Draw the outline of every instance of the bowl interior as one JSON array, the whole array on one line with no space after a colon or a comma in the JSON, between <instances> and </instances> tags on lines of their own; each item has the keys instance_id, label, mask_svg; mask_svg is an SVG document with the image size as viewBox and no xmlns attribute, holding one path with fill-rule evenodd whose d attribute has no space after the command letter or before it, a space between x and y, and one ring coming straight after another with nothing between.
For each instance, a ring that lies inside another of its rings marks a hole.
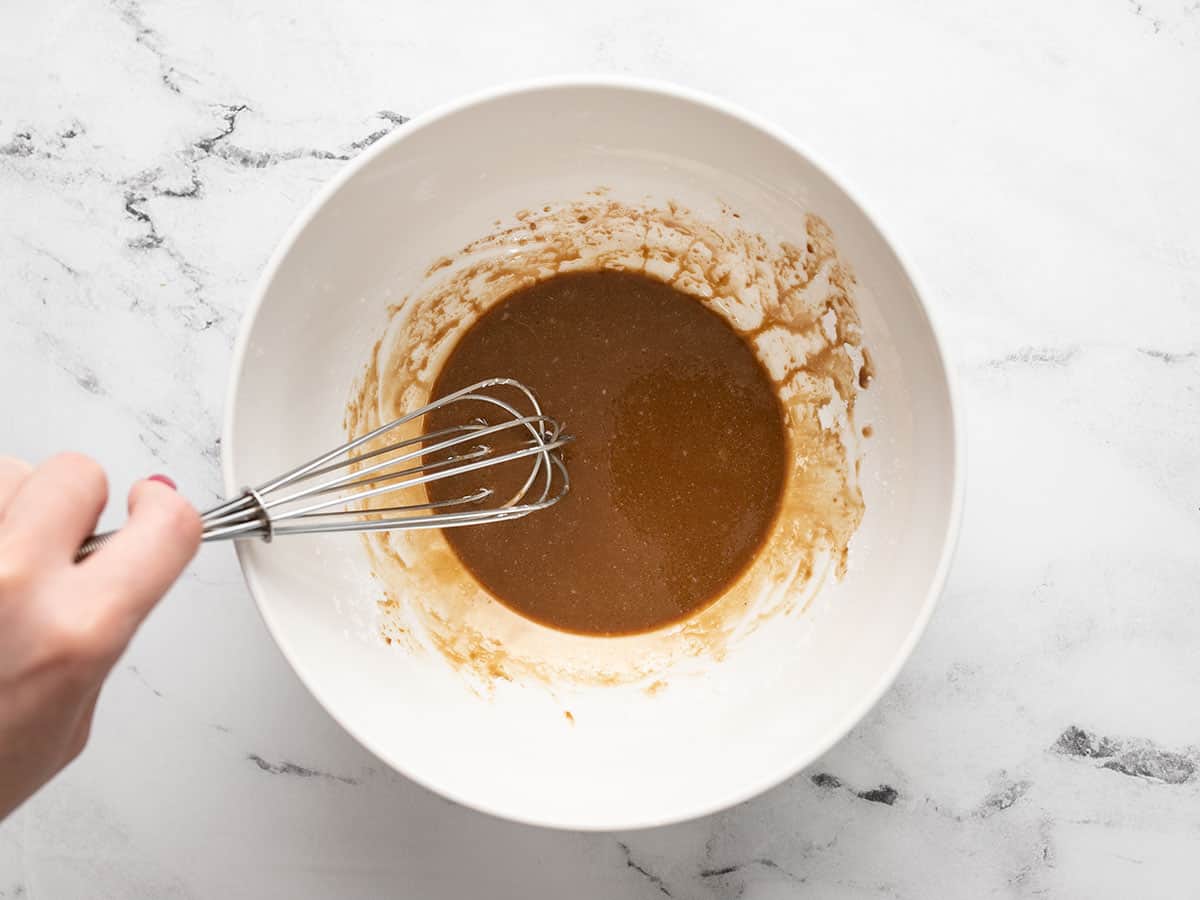
<instances>
[{"instance_id":1,"label":"bowl interior","mask_svg":"<svg viewBox=\"0 0 1200 900\"><path fill-rule=\"evenodd\" d=\"M601 186L628 200L676 201L700 213L725 204L741 213L743 226L778 241L802 233L806 213L824 218L858 281L857 305L878 375L861 400L859 420L872 426L860 474L867 512L852 546L845 580L825 586L805 614L777 618L747 637L727 655L653 693L636 684L592 689L501 683L486 693L473 688L435 654L400 651L380 640L375 615L381 591L357 536L313 536L239 545L239 556L268 628L307 687L350 733L396 769L459 802L517 820L573 828L628 828L676 821L724 807L770 786L814 759L856 722L885 689L921 630L939 588L957 514L956 428L943 358L915 287L884 237L842 189L785 141L730 110L676 92L620 83L556 83L500 92L413 123L349 167L283 244L265 278L257 307L246 323L232 388L224 448L227 489L258 482L344 441L343 416L350 388L387 324L387 307L419 287L431 262L492 230L494 222L527 207L573 200Z\"/></svg>"}]
</instances>

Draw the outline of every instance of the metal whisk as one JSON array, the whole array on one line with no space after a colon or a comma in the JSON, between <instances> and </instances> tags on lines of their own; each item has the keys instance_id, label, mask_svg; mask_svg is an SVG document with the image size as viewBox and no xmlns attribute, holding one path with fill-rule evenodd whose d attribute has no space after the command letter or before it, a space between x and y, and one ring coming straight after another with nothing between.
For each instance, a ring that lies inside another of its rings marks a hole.
<instances>
[{"instance_id":1,"label":"metal whisk","mask_svg":"<svg viewBox=\"0 0 1200 900\"><path fill-rule=\"evenodd\" d=\"M203 513L203 541L259 536L267 542L277 535L308 533L457 527L516 519L553 505L569 491L569 477L558 451L571 440L561 423L543 414L534 394L518 381L497 377L463 388L382 426ZM366 499L532 457L530 473L518 491L505 499L495 497L495 490L484 485L460 497L433 502L367 507ZM354 452L413 420L451 404L474 401L490 405L499 412L497 423L478 418L466 423L399 440L359 453ZM117 532L103 532L87 539L75 557L80 560L104 545ZM495 394L497 388L511 388L523 395L533 413L527 414ZM495 449L493 440L514 429L526 432L512 449Z\"/></svg>"}]
</instances>

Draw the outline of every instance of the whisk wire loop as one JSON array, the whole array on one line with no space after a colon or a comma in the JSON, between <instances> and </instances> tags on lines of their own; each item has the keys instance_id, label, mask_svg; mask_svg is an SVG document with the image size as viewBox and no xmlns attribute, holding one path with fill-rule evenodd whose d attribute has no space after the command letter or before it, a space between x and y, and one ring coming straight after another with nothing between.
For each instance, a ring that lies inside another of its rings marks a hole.
<instances>
[{"instance_id":1,"label":"whisk wire loop","mask_svg":"<svg viewBox=\"0 0 1200 900\"><path fill-rule=\"evenodd\" d=\"M493 378L465 387L376 428L202 513L203 541L255 537L270 541L278 535L460 527L515 519L548 508L569 492L569 477L560 452L572 439L560 422L544 414L533 392L515 379ZM482 484L458 497L435 501L401 496L396 504L367 503L434 482L478 472L500 465L518 464L522 460L531 460L529 475L512 495L501 500L493 488ZM462 401L490 406L501 414L501 420L493 423L483 418L370 446L390 433L434 411ZM92 536L84 543L75 559L82 559L111 539L112 532ZM495 439L515 429L524 432L520 440L497 449ZM526 411L495 394L506 389L516 393Z\"/></svg>"}]
</instances>

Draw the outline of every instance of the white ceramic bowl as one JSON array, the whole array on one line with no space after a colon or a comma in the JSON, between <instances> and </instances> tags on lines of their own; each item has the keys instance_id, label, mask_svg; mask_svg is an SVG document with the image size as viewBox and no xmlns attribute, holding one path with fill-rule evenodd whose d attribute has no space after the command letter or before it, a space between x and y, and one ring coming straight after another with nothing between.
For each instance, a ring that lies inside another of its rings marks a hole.
<instances>
[{"instance_id":1,"label":"white ceramic bowl","mask_svg":"<svg viewBox=\"0 0 1200 900\"><path fill-rule=\"evenodd\" d=\"M861 287L857 302L878 375L867 396L875 437L868 443L862 477L867 510L843 582L825 587L805 615L762 627L747 646L657 694L633 685L573 694L507 685L490 695L471 690L434 654L410 653L382 643L372 623L379 592L356 536L321 536L239 544L240 562L268 629L305 685L343 727L394 769L458 802L518 821L564 828L621 829L670 823L719 810L763 791L802 769L848 732L886 690L922 632L945 579L960 514L963 477L962 444L950 373L911 270L856 200L789 137L726 104L672 87L611 79L560 79L500 89L453 104L402 127L346 167L301 216L272 258L242 327L230 386L223 453L227 490L257 482L343 440L342 419L349 390L386 323L386 306L418 286L430 262L491 230L493 222L552 197L567 201L601 184L701 204L714 196L737 206L747 227L803 233L803 215L812 210L828 222Z\"/></svg>"}]
</instances>

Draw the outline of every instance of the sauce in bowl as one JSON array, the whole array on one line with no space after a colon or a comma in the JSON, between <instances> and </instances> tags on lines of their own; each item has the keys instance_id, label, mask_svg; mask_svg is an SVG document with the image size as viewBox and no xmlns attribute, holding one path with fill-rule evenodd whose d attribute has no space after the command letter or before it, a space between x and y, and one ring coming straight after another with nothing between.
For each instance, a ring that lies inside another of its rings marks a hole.
<instances>
[{"instance_id":1,"label":"sauce in bowl","mask_svg":"<svg viewBox=\"0 0 1200 900\"><path fill-rule=\"evenodd\" d=\"M774 525L787 477L788 443L784 409L768 376L748 343L719 315L689 294L643 274L600 270L559 274L504 297L458 338L431 391L435 398L499 373L532 387L545 411L564 423L576 439L564 452L572 491L555 506L520 519L479 527L447 529L443 534L462 564L492 596L524 616L559 630L600 635L644 633L687 618L716 599L748 567ZM488 470L486 484L504 497L517 491L530 469L518 462ZM479 488L479 473L427 484L431 500L448 500ZM464 415L487 418L490 410L457 404L428 416L427 431L462 423Z\"/></svg>"}]
</instances>

